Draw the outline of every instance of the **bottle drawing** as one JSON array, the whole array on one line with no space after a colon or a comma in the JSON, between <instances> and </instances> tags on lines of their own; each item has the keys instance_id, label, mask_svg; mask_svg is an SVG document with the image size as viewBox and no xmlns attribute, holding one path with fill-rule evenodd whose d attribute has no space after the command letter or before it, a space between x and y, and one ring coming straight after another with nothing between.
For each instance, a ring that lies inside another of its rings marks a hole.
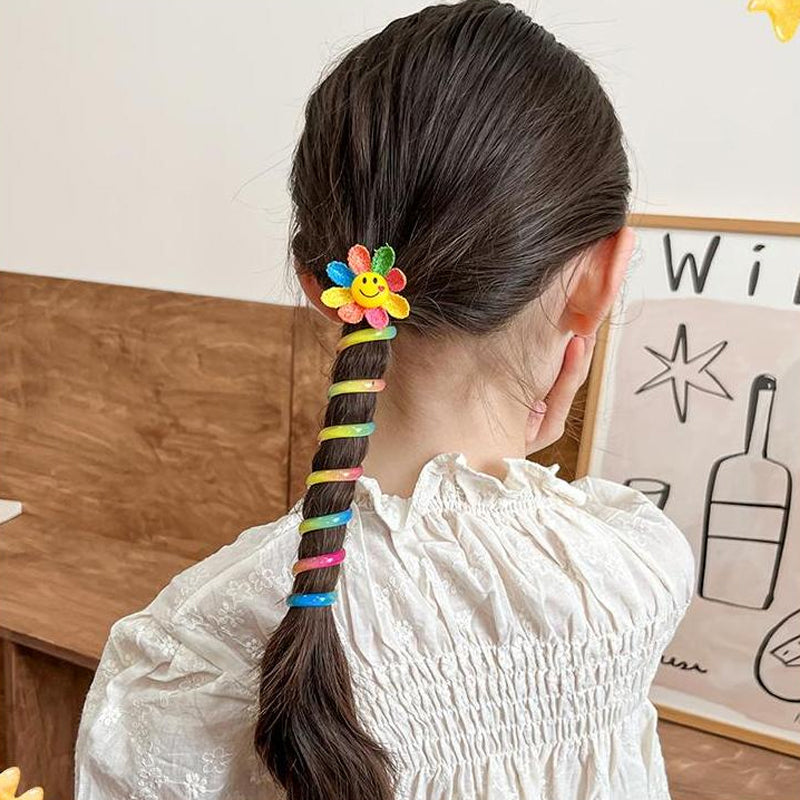
<instances>
[{"instance_id":1,"label":"bottle drawing","mask_svg":"<svg viewBox=\"0 0 800 800\"><path fill-rule=\"evenodd\" d=\"M761 374L754 379L751 388L743 451L717 459L711 468L706 494L698 594L705 599L745 608L766 609L771 605L782 558L789 516L792 486L791 473L786 466L768 456L770 426L777 382L771 375Z\"/></svg>"}]
</instances>

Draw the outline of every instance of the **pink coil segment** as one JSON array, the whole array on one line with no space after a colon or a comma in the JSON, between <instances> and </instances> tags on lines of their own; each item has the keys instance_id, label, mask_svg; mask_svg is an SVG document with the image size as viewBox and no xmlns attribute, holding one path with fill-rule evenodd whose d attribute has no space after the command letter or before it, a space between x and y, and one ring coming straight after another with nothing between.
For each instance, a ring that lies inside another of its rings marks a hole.
<instances>
[{"instance_id":1,"label":"pink coil segment","mask_svg":"<svg viewBox=\"0 0 800 800\"><path fill-rule=\"evenodd\" d=\"M321 483L339 481L355 481L362 476L364 471L360 465L355 467L348 468L321 470L310 473L306 478L306 486L311 486Z\"/></svg>"},{"instance_id":2,"label":"pink coil segment","mask_svg":"<svg viewBox=\"0 0 800 800\"><path fill-rule=\"evenodd\" d=\"M305 571L334 566L342 563L346 553L344 548L334 552L323 554L298 560L293 566L292 571L294 575Z\"/></svg>"}]
</instances>

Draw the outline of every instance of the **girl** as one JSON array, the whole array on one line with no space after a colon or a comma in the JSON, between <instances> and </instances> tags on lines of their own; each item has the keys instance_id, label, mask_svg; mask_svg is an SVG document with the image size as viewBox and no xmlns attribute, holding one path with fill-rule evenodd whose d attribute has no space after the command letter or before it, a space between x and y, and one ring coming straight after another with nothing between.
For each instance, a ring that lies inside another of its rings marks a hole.
<instances>
[{"instance_id":1,"label":"girl","mask_svg":"<svg viewBox=\"0 0 800 800\"><path fill-rule=\"evenodd\" d=\"M77 800L166 800L170 798L332 800L665 800L669 795L648 689L660 657L690 599L694 564L686 541L660 511L634 490L589 477L570 484L524 457L560 437L569 403L588 370L595 333L614 302L631 252L633 235L625 225L630 179L618 120L594 73L582 60L511 4L472 0L433 7L396 21L352 50L318 87L309 100L290 180L296 216L292 247L298 278L311 303L343 326L324 423L305 496L284 519L243 532L237 541L175 578L147 609L115 624L85 706L77 748Z\"/></svg>"}]
</instances>

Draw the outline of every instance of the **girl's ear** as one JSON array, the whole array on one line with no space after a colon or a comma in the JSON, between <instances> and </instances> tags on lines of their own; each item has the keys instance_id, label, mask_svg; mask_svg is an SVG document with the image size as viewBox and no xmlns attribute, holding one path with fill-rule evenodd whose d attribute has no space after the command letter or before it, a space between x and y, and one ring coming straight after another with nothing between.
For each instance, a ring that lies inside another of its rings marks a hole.
<instances>
[{"instance_id":1,"label":"girl's ear","mask_svg":"<svg viewBox=\"0 0 800 800\"><path fill-rule=\"evenodd\" d=\"M324 305L320 299L323 289L316 277L311 272L298 272L297 274L300 285L306 297L314 308L315 308L326 317L337 323L341 324L342 322L338 315L336 309L330 308Z\"/></svg>"},{"instance_id":2,"label":"girl's ear","mask_svg":"<svg viewBox=\"0 0 800 800\"><path fill-rule=\"evenodd\" d=\"M561 330L583 336L589 336L595 334L611 310L626 272L635 241L634 231L631 227L625 226L616 233L600 241L593 250L591 256L579 264L567 288L567 301L559 321Z\"/></svg>"}]
</instances>

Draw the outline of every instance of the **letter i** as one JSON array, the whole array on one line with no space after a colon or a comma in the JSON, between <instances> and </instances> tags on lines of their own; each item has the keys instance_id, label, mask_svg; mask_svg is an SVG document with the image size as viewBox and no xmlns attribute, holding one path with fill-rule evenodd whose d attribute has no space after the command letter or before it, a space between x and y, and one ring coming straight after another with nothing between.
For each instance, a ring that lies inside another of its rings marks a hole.
<instances>
[{"instance_id":1,"label":"letter i","mask_svg":"<svg viewBox=\"0 0 800 800\"><path fill-rule=\"evenodd\" d=\"M758 283L760 272L760 261L757 259L752 266L750 272L748 288L748 296L752 297L754 294ZM753 246L753 251L757 253L764 249L765 245L760 243Z\"/></svg>"}]
</instances>

